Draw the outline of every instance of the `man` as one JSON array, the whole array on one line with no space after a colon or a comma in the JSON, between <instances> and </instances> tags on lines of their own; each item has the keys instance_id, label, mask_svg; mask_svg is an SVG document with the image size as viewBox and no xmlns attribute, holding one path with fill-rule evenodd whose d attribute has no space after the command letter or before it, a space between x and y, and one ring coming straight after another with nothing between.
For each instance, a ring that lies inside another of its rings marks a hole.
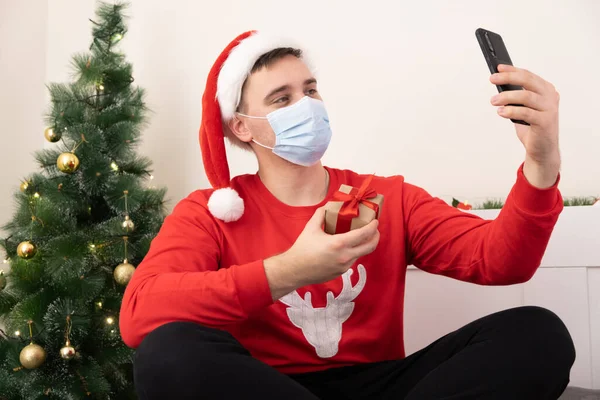
<instances>
[{"instance_id":1,"label":"man","mask_svg":"<svg viewBox=\"0 0 600 400\"><path fill-rule=\"evenodd\" d=\"M491 83L523 85L526 90L500 93L492 99L501 117L528 121L530 126L516 125L517 134L527 153L501 214L493 222L456 210L397 176L387 178L366 176L322 166L320 160L330 141L329 120L309 63L298 48L288 42L250 31L237 37L218 58L209 75L204 97L200 139L205 170L215 190L196 191L177 205L126 288L119 321L124 342L137 349L134 364L136 388L141 399L186 398L221 399L557 399L567 385L575 354L570 334L555 314L541 308L525 307L500 312L474 322L406 358L403 343L403 304L406 267L411 264L427 271L482 285L508 285L527 281L537 270L563 203L557 187L560 163L558 144L558 94L550 83L525 70L503 65L491 78ZM386 199L379 219L351 232L329 235L323 231L324 205L342 184L359 187L365 183ZM229 178L223 136L236 145L254 151L259 162L258 174Z\"/></svg>"}]
</instances>

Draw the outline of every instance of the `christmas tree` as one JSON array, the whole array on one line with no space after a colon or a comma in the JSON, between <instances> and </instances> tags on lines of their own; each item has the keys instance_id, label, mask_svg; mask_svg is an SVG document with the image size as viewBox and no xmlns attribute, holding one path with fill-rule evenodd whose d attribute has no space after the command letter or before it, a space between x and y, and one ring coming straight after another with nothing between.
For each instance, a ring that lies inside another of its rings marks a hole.
<instances>
[{"instance_id":1,"label":"christmas tree","mask_svg":"<svg viewBox=\"0 0 600 400\"><path fill-rule=\"evenodd\" d=\"M11 221L3 227L7 237L0 241L6 253L6 273L0 276L0 341L0 399L68 399L91 398L106 399L135 398L132 380L132 351L123 344L119 332L119 311L123 292L137 264L145 255L164 218L164 190L151 187L151 161L135 153L147 115L143 90L133 84L132 67L117 48L127 31L123 12L127 4L98 3L96 19L91 20L93 37L89 51L72 57L74 76L72 83L48 85L51 101L46 117L45 137L53 145L35 154L42 169L24 179L15 195L16 210Z\"/></svg>"}]
</instances>

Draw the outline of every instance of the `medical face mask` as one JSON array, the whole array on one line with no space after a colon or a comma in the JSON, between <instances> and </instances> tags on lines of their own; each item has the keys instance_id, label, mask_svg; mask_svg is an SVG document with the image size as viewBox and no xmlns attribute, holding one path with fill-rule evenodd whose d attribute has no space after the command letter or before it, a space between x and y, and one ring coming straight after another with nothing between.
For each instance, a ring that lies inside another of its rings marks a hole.
<instances>
[{"instance_id":1,"label":"medical face mask","mask_svg":"<svg viewBox=\"0 0 600 400\"><path fill-rule=\"evenodd\" d=\"M275 134L276 142L274 147L268 147L252 139L257 144L265 148L272 150L274 154L292 163L303 166L311 166L318 162L327 150L332 134L326 109L322 101L305 96L293 105L271 112L265 117L259 117L236 113L242 116L257 119L267 119Z\"/></svg>"}]
</instances>

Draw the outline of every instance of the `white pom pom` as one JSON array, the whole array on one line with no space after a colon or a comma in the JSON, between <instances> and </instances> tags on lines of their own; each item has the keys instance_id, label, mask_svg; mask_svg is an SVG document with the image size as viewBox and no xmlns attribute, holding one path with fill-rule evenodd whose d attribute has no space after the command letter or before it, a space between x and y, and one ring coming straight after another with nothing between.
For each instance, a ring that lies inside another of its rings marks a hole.
<instances>
[{"instance_id":1,"label":"white pom pom","mask_svg":"<svg viewBox=\"0 0 600 400\"><path fill-rule=\"evenodd\" d=\"M208 206L209 210L214 217L224 221L225 222L230 222L238 220L243 215L244 209L244 204L243 200L235 190L231 188L222 188L214 191L208 201Z\"/></svg>"}]
</instances>

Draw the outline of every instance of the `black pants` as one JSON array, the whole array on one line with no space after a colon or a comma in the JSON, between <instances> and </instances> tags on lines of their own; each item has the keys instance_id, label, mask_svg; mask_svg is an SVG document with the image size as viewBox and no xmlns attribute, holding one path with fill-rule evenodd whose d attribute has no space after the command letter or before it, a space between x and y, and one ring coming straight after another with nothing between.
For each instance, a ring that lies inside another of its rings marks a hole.
<instances>
[{"instance_id":1,"label":"black pants","mask_svg":"<svg viewBox=\"0 0 600 400\"><path fill-rule=\"evenodd\" d=\"M443 337L424 349L402 360L381 362L326 370L319 372L288 376L253 358L245 348L228 333L187 322L170 323L158 328L146 337L136 352L134 363L134 377L139 399L282 399L286 400L401 399L417 400L448 399L556 400L569 383L569 372L575 358L575 351L571 337L561 320L553 312L537 307L521 307L504 311L485 317Z\"/></svg>"}]
</instances>

